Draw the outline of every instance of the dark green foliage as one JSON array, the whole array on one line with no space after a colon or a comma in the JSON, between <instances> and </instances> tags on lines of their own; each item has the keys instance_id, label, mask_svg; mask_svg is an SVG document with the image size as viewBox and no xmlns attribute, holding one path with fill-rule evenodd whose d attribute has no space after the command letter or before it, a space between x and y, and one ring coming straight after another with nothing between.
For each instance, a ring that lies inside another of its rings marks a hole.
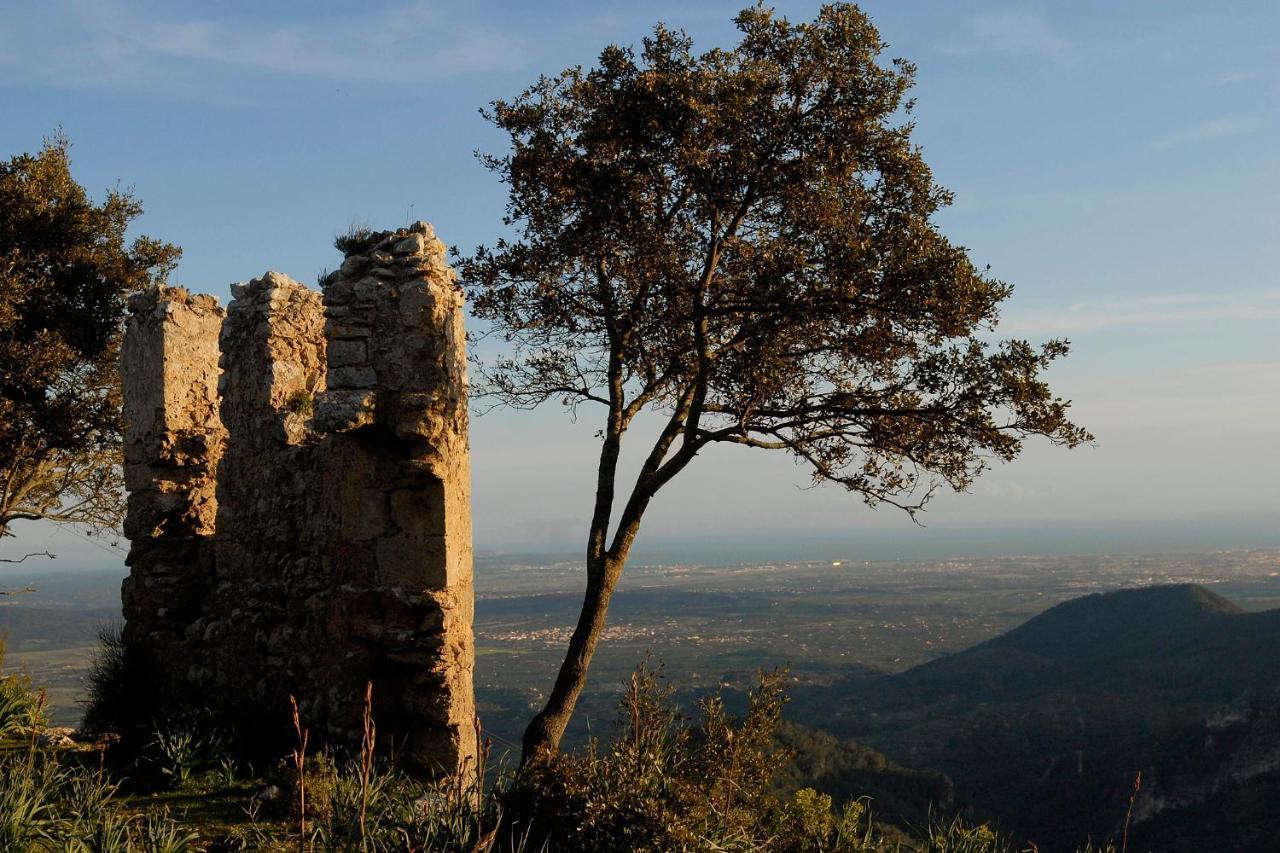
<instances>
[{"instance_id":1,"label":"dark green foliage","mask_svg":"<svg viewBox=\"0 0 1280 853\"><path fill-rule=\"evenodd\" d=\"M160 760L160 746L157 742L157 732L170 732L181 720L181 726L193 733L205 728L207 714L195 703L170 695L163 683L157 680L138 650L129 648L121 641L119 626L105 626L98 630L98 645L92 659L86 685L88 693L80 728L87 735L101 737L108 736L117 741L111 753L112 760L122 765L147 769L159 774L164 761Z\"/></svg>"},{"instance_id":2,"label":"dark green foliage","mask_svg":"<svg viewBox=\"0 0 1280 853\"><path fill-rule=\"evenodd\" d=\"M1000 778L990 793L990 808L1008 810L1006 825L1023 827L1050 850L1088 837L1120 837L1128 798L1133 792L1136 772L1141 771L1142 781L1137 800L1139 818L1130 832L1131 849L1175 851L1207 850L1260 851L1273 849L1280 832L1280 817L1273 805L1280 791L1280 707L1259 709L1238 707L1216 714L1206 721L1168 731L1109 752L1086 752L1078 758L1053 762L1034 783Z\"/></svg>"},{"instance_id":3,"label":"dark green foliage","mask_svg":"<svg viewBox=\"0 0 1280 853\"><path fill-rule=\"evenodd\" d=\"M136 664L131 666L130 655L121 639L119 627L101 627L98 632L98 645L92 660L87 681L88 698L81 725L86 732L96 734L131 730L144 722L139 716L149 718L149 714L139 714L139 707L152 693L148 688L147 680Z\"/></svg>"},{"instance_id":4,"label":"dark green foliage","mask_svg":"<svg viewBox=\"0 0 1280 853\"><path fill-rule=\"evenodd\" d=\"M5 666L7 647L7 637L0 633L0 740L10 737L15 737L47 723L47 716L44 697L33 689L31 678L23 672L6 673Z\"/></svg>"},{"instance_id":5,"label":"dark green foliage","mask_svg":"<svg viewBox=\"0 0 1280 853\"><path fill-rule=\"evenodd\" d=\"M360 817L362 797L360 765L354 760L339 766L330 760L316 775L318 799L323 801L314 818L313 835L318 850L355 850L362 849L375 850L402 850L406 848L454 853L471 853L493 849L521 849L520 842L497 845L497 803L477 787L457 780L424 786L385 764L378 764L369 779L366 812L362 829Z\"/></svg>"},{"instance_id":6,"label":"dark green foliage","mask_svg":"<svg viewBox=\"0 0 1280 853\"><path fill-rule=\"evenodd\" d=\"M138 832L142 842L142 847L150 853L182 853L193 849L192 844L199 840L199 835L178 824L166 813L151 812L143 817Z\"/></svg>"},{"instance_id":7,"label":"dark green foliage","mask_svg":"<svg viewBox=\"0 0 1280 853\"><path fill-rule=\"evenodd\" d=\"M646 405L676 417L684 437L699 446L720 441L786 450L808 465L816 478L838 482L873 502L910 496L918 482L936 475L960 489L970 483L988 454L1012 459L1027 434L1042 434L1069 445L1087 439L1041 378L1041 370L1067 350L1060 340L1037 349L1020 340L992 346L986 336L1011 288L985 274L941 234L933 217L950 203L911 139L911 62L882 63L880 34L856 5L826 5L813 22L793 24L758 5L739 14L740 44L697 54L687 36L659 25L640 51L612 45L601 51L598 68L572 68L540 81L511 101L495 101L487 117L511 137L512 153L484 160L510 187L509 220L520 229L520 240L482 249L462 263L475 311L518 347L512 357L487 366L488 390L513 405L535 405L549 399L604 404L623 429Z\"/></svg>"},{"instance_id":8,"label":"dark green foliage","mask_svg":"<svg viewBox=\"0 0 1280 853\"><path fill-rule=\"evenodd\" d=\"M126 246L125 231L143 208L128 192L109 191L104 202L95 205L70 175L69 144L60 137L48 141L37 155L19 155L0 163L0 536L8 535L11 522L44 518L112 528L120 521L123 500L118 468L121 419L117 358L127 294L165 278L181 254L176 247L142 236Z\"/></svg>"},{"instance_id":9,"label":"dark green foliage","mask_svg":"<svg viewBox=\"0 0 1280 853\"><path fill-rule=\"evenodd\" d=\"M1194 724L1216 708L1248 695L1273 698L1280 679L1280 659L1273 651L1280 638L1280 611L1243 613L1202 588L1186 585L1130 590L1084 597L1056 606L1011 632L958 654L927 663L897 676L849 682L825 694L824 702L841 701L848 730L837 732L873 742L891 754L918 754L920 762L972 782L992 770L989 757L993 750L1002 756L1001 769L1040 777L1047 759L1060 755L1111 750L1173 727Z\"/></svg>"},{"instance_id":10,"label":"dark green foliage","mask_svg":"<svg viewBox=\"0 0 1280 853\"><path fill-rule=\"evenodd\" d=\"M47 835L50 827L57 819L56 805L62 779L57 763L32 754L30 761L25 758L0 760L0 850L32 850L38 841Z\"/></svg>"}]
</instances>

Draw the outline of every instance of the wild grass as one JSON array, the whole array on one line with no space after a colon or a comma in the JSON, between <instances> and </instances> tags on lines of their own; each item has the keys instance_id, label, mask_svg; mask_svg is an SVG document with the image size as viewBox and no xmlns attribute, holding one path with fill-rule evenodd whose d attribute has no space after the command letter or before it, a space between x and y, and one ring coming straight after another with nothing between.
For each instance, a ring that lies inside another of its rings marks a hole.
<instances>
[{"instance_id":1,"label":"wild grass","mask_svg":"<svg viewBox=\"0 0 1280 853\"><path fill-rule=\"evenodd\" d=\"M200 773L218 765L225 772L225 762L229 759L222 751L221 739L217 734L201 728L189 721L166 721L158 726L145 757L153 769L170 788L179 789L187 785Z\"/></svg>"},{"instance_id":2,"label":"wild grass","mask_svg":"<svg viewBox=\"0 0 1280 853\"><path fill-rule=\"evenodd\" d=\"M24 673L5 673L6 642L4 637L0 635L0 740L14 737L47 724L44 692L33 689L30 677Z\"/></svg>"},{"instance_id":3,"label":"wild grass","mask_svg":"<svg viewBox=\"0 0 1280 853\"><path fill-rule=\"evenodd\" d=\"M164 813L135 814L124 808L117 798L118 786L108 778L106 772L63 763L56 753L32 747L25 753L0 759L0 851L77 851L107 853L144 850L159 853L179 853L192 849L198 835Z\"/></svg>"},{"instance_id":4,"label":"wild grass","mask_svg":"<svg viewBox=\"0 0 1280 853\"><path fill-rule=\"evenodd\" d=\"M156 726L148 755L139 758L129 778L113 775L110 763L92 751L67 752L41 747L35 734L43 727L43 703L27 679L4 675L22 740L0 759L0 851L252 851L443 851L447 853L541 853L545 851L760 851L764 853L1021 853L1024 849L988 826L938 818L906 832L877 823L865 799L836 805L829 795L807 787L784 797L773 783L787 757L774 738L785 701L784 672L762 673L741 718L730 714L719 696L705 698L691 717L679 710L660 669L645 664L636 670L624 691L613 735L576 754L566 754L496 774L497 783L486 786L487 741L475 772L433 782L413 777L377 752L372 687L365 689L363 738L359 751L346 757L311 749L305 721L295 707L295 742L276 770L263 778L244 778L220 739L196 716ZM1088 847L1079 853L1117 853L1116 847Z\"/></svg>"},{"instance_id":5,"label":"wild grass","mask_svg":"<svg viewBox=\"0 0 1280 853\"><path fill-rule=\"evenodd\" d=\"M0 676L0 739L16 736L47 724L46 710L40 694L32 689L30 678L24 674Z\"/></svg>"},{"instance_id":6,"label":"wild grass","mask_svg":"<svg viewBox=\"0 0 1280 853\"><path fill-rule=\"evenodd\" d=\"M345 232L335 237L335 247L345 255L360 254L372 247L372 239L374 232L364 223L352 223Z\"/></svg>"}]
</instances>

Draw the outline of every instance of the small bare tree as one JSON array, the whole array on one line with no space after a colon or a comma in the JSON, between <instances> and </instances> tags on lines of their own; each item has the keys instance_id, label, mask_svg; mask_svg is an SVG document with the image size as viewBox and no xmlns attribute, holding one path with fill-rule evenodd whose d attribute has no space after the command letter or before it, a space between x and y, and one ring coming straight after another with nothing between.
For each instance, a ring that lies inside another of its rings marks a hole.
<instances>
[{"instance_id":1,"label":"small bare tree","mask_svg":"<svg viewBox=\"0 0 1280 853\"><path fill-rule=\"evenodd\" d=\"M42 519L112 529L120 522L123 504L120 474L121 419L117 358L127 293L164 278L179 256L178 248L141 236L126 247L125 231L142 206L127 192L109 192L103 204L95 205L71 176L67 141L60 136L48 141L38 155L20 155L0 164L0 538L11 536L13 521Z\"/></svg>"},{"instance_id":2,"label":"small bare tree","mask_svg":"<svg viewBox=\"0 0 1280 853\"><path fill-rule=\"evenodd\" d=\"M936 184L911 135L911 63L880 64L883 43L869 20L852 4L826 6L814 22L795 25L756 5L737 16L741 39L736 48L694 55L689 38L659 25L638 56L630 49L608 46L594 69L573 68L538 82L512 101L496 101L485 115L511 137L512 152L482 160L510 186L507 223L521 235L459 260L475 313L509 344L509 354L481 367L482 390L513 407L533 407L552 399L600 405L603 415L595 503L587 534L585 599L554 688L524 736L524 761L557 748L581 690L615 589L650 501L704 449L718 442L785 451L807 464L816 480L838 483L872 505L884 503L915 513L942 483L964 490L993 458L1011 460L1029 435L1072 446L1089 439L1040 376L1045 366L1068 350L1066 342L987 341L1011 287L974 268L965 251L940 235L932 218L952 197ZM645 410L660 413L664 423L629 489L619 494L616 473L628 430Z\"/></svg>"}]
</instances>

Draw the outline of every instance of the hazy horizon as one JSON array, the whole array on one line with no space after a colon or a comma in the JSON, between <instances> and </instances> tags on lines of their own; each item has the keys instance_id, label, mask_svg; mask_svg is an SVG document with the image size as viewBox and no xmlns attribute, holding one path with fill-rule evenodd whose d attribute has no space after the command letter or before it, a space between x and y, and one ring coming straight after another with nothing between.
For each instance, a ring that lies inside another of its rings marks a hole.
<instances>
[{"instance_id":1,"label":"hazy horizon","mask_svg":"<svg viewBox=\"0 0 1280 853\"><path fill-rule=\"evenodd\" d=\"M797 533L783 529L733 536L671 537L651 528L639 541L632 561L638 564L730 565L775 562L803 562L833 560L914 561L1001 557L1006 558L1081 557L1115 555L1176 555L1280 548L1280 515L1224 517L1106 520L1060 522L1033 520L1016 525L979 523L915 526L906 521L907 530L880 529ZM0 556L21 556L24 545L56 553L55 562L37 558L20 565L0 565L0 582L26 584L50 573L117 570L124 576L125 542L112 545L106 539L93 541L45 527L45 537L25 536L0 546ZM481 559L542 560L570 561L582 559L583 547L566 536L543 534L501 544L476 542L475 554Z\"/></svg>"}]
</instances>

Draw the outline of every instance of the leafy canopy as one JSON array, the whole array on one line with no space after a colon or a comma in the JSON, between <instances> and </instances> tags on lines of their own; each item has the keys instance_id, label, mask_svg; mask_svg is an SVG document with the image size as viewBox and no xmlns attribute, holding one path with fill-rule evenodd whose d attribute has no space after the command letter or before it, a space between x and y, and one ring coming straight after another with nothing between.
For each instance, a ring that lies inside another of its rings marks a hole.
<instances>
[{"instance_id":1,"label":"leafy canopy","mask_svg":"<svg viewBox=\"0 0 1280 853\"><path fill-rule=\"evenodd\" d=\"M1066 342L988 341L1010 286L989 276L940 233L932 219L952 198L936 183L911 135L913 64L878 62L884 44L868 19L852 4L827 5L813 23L792 24L757 5L736 18L742 37L737 47L694 54L688 37L659 25L640 51L614 46L602 51L597 69L573 68L540 81L513 100L495 102L486 116L511 136L511 154L483 159L511 187L507 221L521 237L480 249L462 264L475 311L511 344L510 353L482 370L487 392L513 406L535 406L549 399L608 406L610 430L621 433L645 407L670 418L636 486L654 492L702 447L715 441L786 450L807 463L816 479L837 482L868 500L917 509L941 481L963 490L992 458L1013 459L1030 433L1073 446L1091 437L1067 418L1067 403L1053 395L1040 372L1068 349Z\"/></svg>"},{"instance_id":2,"label":"leafy canopy","mask_svg":"<svg viewBox=\"0 0 1280 853\"><path fill-rule=\"evenodd\" d=\"M128 192L110 191L101 204L94 204L71 176L67 141L60 136L48 141L37 155L19 155L0 163L0 536L10 535L9 526L15 520L47 519L110 527L119 521L122 499L119 479L120 407L117 361L126 294L164 278L179 258L179 248L142 236L126 247L126 230L143 208Z\"/></svg>"}]
</instances>

